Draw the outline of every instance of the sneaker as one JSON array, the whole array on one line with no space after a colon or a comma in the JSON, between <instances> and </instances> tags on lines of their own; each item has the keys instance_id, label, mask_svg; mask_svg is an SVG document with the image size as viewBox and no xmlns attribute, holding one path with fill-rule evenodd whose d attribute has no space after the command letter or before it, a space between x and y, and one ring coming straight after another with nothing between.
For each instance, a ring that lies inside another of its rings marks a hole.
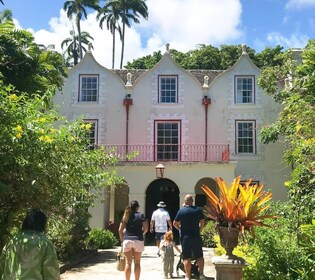
<instances>
[{"instance_id":1,"label":"sneaker","mask_svg":"<svg viewBox=\"0 0 315 280\"><path fill-rule=\"evenodd\" d=\"M191 280L189 278L185 277L185 280Z\"/></svg>"},{"instance_id":2,"label":"sneaker","mask_svg":"<svg viewBox=\"0 0 315 280\"><path fill-rule=\"evenodd\" d=\"M199 276L199 280L206 280L207 279L205 275L204 274L200 274Z\"/></svg>"}]
</instances>

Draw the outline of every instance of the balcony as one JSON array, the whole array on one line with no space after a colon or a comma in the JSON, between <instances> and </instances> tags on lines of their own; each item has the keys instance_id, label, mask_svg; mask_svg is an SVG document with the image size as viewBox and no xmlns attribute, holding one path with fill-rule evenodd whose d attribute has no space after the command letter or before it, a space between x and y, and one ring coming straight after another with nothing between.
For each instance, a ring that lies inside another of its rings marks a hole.
<instances>
[{"instance_id":1,"label":"balcony","mask_svg":"<svg viewBox=\"0 0 315 280\"><path fill-rule=\"evenodd\" d=\"M130 144L128 145L104 145L105 151L109 152L118 157L121 162L164 162L168 161L177 162L229 162L229 144L180 144L182 145L176 144ZM131 154L133 156L127 156Z\"/></svg>"}]
</instances>

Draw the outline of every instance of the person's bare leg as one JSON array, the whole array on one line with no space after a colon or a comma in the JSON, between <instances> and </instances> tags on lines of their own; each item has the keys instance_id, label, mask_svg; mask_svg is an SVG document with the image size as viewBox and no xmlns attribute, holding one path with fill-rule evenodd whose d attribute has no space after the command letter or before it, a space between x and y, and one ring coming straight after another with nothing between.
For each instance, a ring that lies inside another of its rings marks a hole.
<instances>
[{"instance_id":1,"label":"person's bare leg","mask_svg":"<svg viewBox=\"0 0 315 280\"><path fill-rule=\"evenodd\" d=\"M139 280L140 279L141 267L140 263L141 259L141 254L143 253L139 252L134 252L134 268L135 280Z\"/></svg>"},{"instance_id":2,"label":"person's bare leg","mask_svg":"<svg viewBox=\"0 0 315 280\"><path fill-rule=\"evenodd\" d=\"M132 257L133 255L133 249L127 252L124 252L125 257L126 261L125 270L125 278L126 280L130 280L131 274Z\"/></svg>"},{"instance_id":3,"label":"person's bare leg","mask_svg":"<svg viewBox=\"0 0 315 280\"><path fill-rule=\"evenodd\" d=\"M202 257L197 259L197 263L200 275L201 274L205 273L204 272L204 258Z\"/></svg>"},{"instance_id":4,"label":"person's bare leg","mask_svg":"<svg viewBox=\"0 0 315 280\"><path fill-rule=\"evenodd\" d=\"M160 245L161 240L156 240L156 244L159 249Z\"/></svg>"},{"instance_id":5,"label":"person's bare leg","mask_svg":"<svg viewBox=\"0 0 315 280\"><path fill-rule=\"evenodd\" d=\"M190 279L191 275L191 259L185 259L184 261L184 265L186 278Z\"/></svg>"}]
</instances>

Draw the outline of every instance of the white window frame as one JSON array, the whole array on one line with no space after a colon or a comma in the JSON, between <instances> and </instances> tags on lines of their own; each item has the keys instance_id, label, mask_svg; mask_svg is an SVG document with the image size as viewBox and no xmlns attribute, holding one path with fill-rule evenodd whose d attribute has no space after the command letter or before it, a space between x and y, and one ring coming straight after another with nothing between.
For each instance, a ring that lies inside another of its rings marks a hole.
<instances>
[{"instance_id":1,"label":"white window frame","mask_svg":"<svg viewBox=\"0 0 315 280\"><path fill-rule=\"evenodd\" d=\"M254 120L236 120L235 123L235 130L236 136L235 134L236 142L236 154L256 154L256 129L255 131L256 125L256 121ZM244 124L251 125L251 127L250 131L243 131L242 135L240 135L239 126L239 125Z\"/></svg>"},{"instance_id":2,"label":"white window frame","mask_svg":"<svg viewBox=\"0 0 315 280\"><path fill-rule=\"evenodd\" d=\"M97 102L99 98L99 75L80 75L79 78L79 102ZM89 81L85 81L89 79L91 80Z\"/></svg>"},{"instance_id":3,"label":"white window frame","mask_svg":"<svg viewBox=\"0 0 315 280\"><path fill-rule=\"evenodd\" d=\"M233 78L235 78L235 91L234 100L235 104L255 104L255 76L253 75L246 75L240 76L242 75L237 75ZM248 82L251 81L251 83Z\"/></svg>"},{"instance_id":4,"label":"white window frame","mask_svg":"<svg viewBox=\"0 0 315 280\"><path fill-rule=\"evenodd\" d=\"M159 121L155 121L155 159L158 161L180 161L180 157L181 153L180 149L181 135L181 121L179 120L157 120ZM159 135L159 128L158 126L162 124L166 125L169 124L176 124L177 128L176 129L177 133L176 137L173 137L172 128L164 130L164 135L162 136ZM174 139L176 139L177 137L177 141L178 142L174 143Z\"/></svg>"},{"instance_id":5,"label":"white window frame","mask_svg":"<svg viewBox=\"0 0 315 280\"><path fill-rule=\"evenodd\" d=\"M98 142L98 120L96 119L84 119L84 123L89 124L93 125L92 126L89 133L90 144L88 145L88 149L91 150L92 150L97 146ZM93 129L94 127L94 131Z\"/></svg>"},{"instance_id":6,"label":"white window frame","mask_svg":"<svg viewBox=\"0 0 315 280\"><path fill-rule=\"evenodd\" d=\"M159 88L158 97L158 103L165 104L174 104L178 103L178 76L176 75L159 75L158 84L159 82L158 90Z\"/></svg>"}]
</instances>

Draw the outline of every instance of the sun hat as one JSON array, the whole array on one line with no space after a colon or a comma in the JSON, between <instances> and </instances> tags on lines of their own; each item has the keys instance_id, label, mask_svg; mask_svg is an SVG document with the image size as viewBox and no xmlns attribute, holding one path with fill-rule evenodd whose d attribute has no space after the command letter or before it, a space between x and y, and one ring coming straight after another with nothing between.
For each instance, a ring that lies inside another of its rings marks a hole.
<instances>
[{"instance_id":1,"label":"sun hat","mask_svg":"<svg viewBox=\"0 0 315 280\"><path fill-rule=\"evenodd\" d=\"M159 207L164 207L162 208L166 207L166 204L162 201L161 201L156 205Z\"/></svg>"}]
</instances>

